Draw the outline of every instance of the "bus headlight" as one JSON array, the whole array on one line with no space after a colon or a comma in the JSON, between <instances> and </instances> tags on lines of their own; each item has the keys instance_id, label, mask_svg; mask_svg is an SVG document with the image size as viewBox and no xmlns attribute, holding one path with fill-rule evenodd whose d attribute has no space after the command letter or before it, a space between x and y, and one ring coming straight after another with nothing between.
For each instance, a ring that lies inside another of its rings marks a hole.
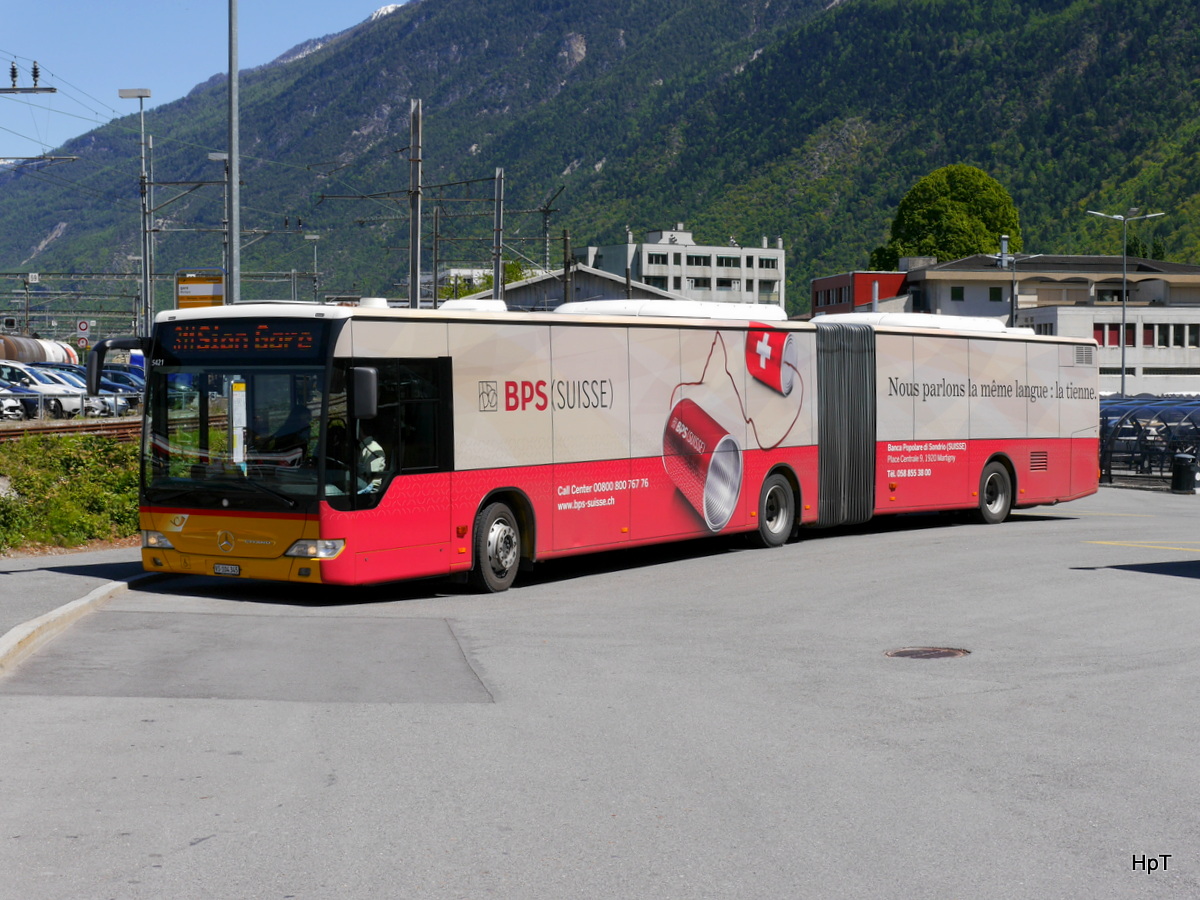
<instances>
[{"instance_id":1,"label":"bus headlight","mask_svg":"<svg viewBox=\"0 0 1200 900\"><path fill-rule=\"evenodd\" d=\"M142 547L154 549L174 549L173 545L165 535L157 531L146 530L142 532Z\"/></svg>"},{"instance_id":2,"label":"bus headlight","mask_svg":"<svg viewBox=\"0 0 1200 900\"><path fill-rule=\"evenodd\" d=\"M296 542L285 552L284 556L314 559L332 559L338 556L344 548L345 540L325 540L301 540Z\"/></svg>"}]
</instances>

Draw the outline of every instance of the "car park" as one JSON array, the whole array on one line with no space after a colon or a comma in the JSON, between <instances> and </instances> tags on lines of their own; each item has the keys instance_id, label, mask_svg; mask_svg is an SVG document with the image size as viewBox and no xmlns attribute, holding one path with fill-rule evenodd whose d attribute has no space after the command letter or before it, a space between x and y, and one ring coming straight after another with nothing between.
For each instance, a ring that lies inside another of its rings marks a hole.
<instances>
[{"instance_id":1,"label":"car park","mask_svg":"<svg viewBox=\"0 0 1200 900\"><path fill-rule=\"evenodd\" d=\"M38 370L63 385L83 392L83 415L124 415L130 406L124 397L104 392L99 396L88 394L88 384L80 374L58 368L45 368L37 365Z\"/></svg>"},{"instance_id":2,"label":"car park","mask_svg":"<svg viewBox=\"0 0 1200 900\"><path fill-rule=\"evenodd\" d=\"M63 386L65 390L79 391L79 406L76 413L88 416L103 416L116 414L117 405L108 398L89 395L86 390L86 384L69 372L50 369L35 368L40 374ZM126 408L128 404L122 404L121 408Z\"/></svg>"},{"instance_id":3,"label":"car park","mask_svg":"<svg viewBox=\"0 0 1200 900\"><path fill-rule=\"evenodd\" d=\"M38 416L57 418L79 415L85 410L85 390L51 377L49 373L25 363L9 360L0 360L0 379L35 392L38 396Z\"/></svg>"}]
</instances>

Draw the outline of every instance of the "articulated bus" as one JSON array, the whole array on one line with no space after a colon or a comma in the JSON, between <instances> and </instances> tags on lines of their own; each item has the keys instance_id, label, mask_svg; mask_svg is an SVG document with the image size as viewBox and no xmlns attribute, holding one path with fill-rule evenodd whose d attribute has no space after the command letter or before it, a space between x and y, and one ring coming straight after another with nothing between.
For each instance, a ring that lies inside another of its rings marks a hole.
<instances>
[{"instance_id":1,"label":"articulated bus","mask_svg":"<svg viewBox=\"0 0 1200 900\"><path fill-rule=\"evenodd\" d=\"M151 571L346 585L461 574L485 591L505 591L521 567L550 558L720 534L746 533L767 547L781 546L804 528L861 523L877 515L972 509L984 523L1001 522L1014 509L1092 495L1098 486L1098 374L1094 341L1037 336L988 321L924 315L868 314L818 317L814 322L595 313L596 305L539 313L395 309L365 301L356 307L264 302L160 313L150 338L112 338L98 343L88 362L94 374L113 348L144 350L148 372L140 495L143 563Z\"/></svg>"}]
</instances>

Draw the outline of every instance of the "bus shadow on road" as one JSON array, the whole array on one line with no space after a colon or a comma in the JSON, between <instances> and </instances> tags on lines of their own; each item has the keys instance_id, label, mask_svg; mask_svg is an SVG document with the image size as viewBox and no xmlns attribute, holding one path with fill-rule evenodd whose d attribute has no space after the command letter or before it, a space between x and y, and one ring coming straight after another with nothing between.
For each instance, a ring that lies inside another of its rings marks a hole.
<instances>
[{"instance_id":1,"label":"bus shadow on road","mask_svg":"<svg viewBox=\"0 0 1200 900\"><path fill-rule=\"evenodd\" d=\"M333 608L478 595L481 599L490 595L479 592L462 578L439 577L354 586L274 582L201 575L130 573L126 571L112 580L131 581L130 589L143 594L165 597L201 597L238 603L316 608ZM748 549L744 536L719 536L705 539L603 552L539 562L531 570L520 572L513 589L540 584L548 584L607 573L673 563ZM95 574L81 570L74 570L75 574Z\"/></svg>"},{"instance_id":2,"label":"bus shadow on road","mask_svg":"<svg viewBox=\"0 0 1200 900\"><path fill-rule=\"evenodd\" d=\"M620 549L541 562L531 571L518 576L517 585L548 584L577 578L742 552L781 552L763 550L751 534L717 536L635 548ZM933 512L880 516L860 524L803 529L799 538L786 544L782 551L801 550L806 543L842 537L879 535L961 527L982 527L972 512ZM1065 517L1061 514L1041 515L1031 511L1020 511L998 527L1002 529L1046 521L1058 521Z\"/></svg>"},{"instance_id":3,"label":"bus shadow on road","mask_svg":"<svg viewBox=\"0 0 1200 900\"><path fill-rule=\"evenodd\" d=\"M633 548L620 549L539 562L532 570L519 573L516 587L555 583L574 579L705 558L750 549L745 537L740 536L719 536ZM468 591L470 587L464 586L460 590Z\"/></svg>"},{"instance_id":4,"label":"bus shadow on road","mask_svg":"<svg viewBox=\"0 0 1200 900\"><path fill-rule=\"evenodd\" d=\"M99 562L38 566L38 570L51 573L102 579L109 581L127 581L143 572L140 560L118 562ZM28 568L14 568L0 570L0 575L20 575L32 571Z\"/></svg>"},{"instance_id":5,"label":"bus shadow on road","mask_svg":"<svg viewBox=\"0 0 1200 900\"><path fill-rule=\"evenodd\" d=\"M421 599L434 599L456 593L446 580L419 580L359 586L349 586L246 580L209 576L164 575L149 575L146 580L130 585L137 592L165 597L201 597L232 602L312 608L334 608Z\"/></svg>"},{"instance_id":6,"label":"bus shadow on road","mask_svg":"<svg viewBox=\"0 0 1200 900\"><path fill-rule=\"evenodd\" d=\"M147 573L131 587L139 592L167 596L199 596L235 602L315 608L340 607L473 595L478 592L464 581L442 577L356 586L270 582L197 575L191 576ZM560 583L582 578L743 552L764 552L749 534L716 536L546 560L519 574L514 588ZM790 542L783 550L800 548L807 542L853 536L866 536L932 529L979 526L970 513L916 513L874 518L865 523L821 529L803 529L800 539ZM1031 511L1020 511L998 528L1007 528L1064 518L1061 514L1041 515ZM95 575L102 567L96 566L62 567L63 572ZM129 566L113 568L114 580L130 580Z\"/></svg>"},{"instance_id":7,"label":"bus shadow on road","mask_svg":"<svg viewBox=\"0 0 1200 900\"><path fill-rule=\"evenodd\" d=\"M1014 510L1008 519L998 525L985 525L979 520L977 511L969 510L942 512L918 512L878 516L865 522L851 525L840 525L827 528L811 528L803 531L801 541L844 536L864 536L943 528L948 529L961 527L987 529L994 528L1000 531L988 533L1002 534L1004 530L1031 524L1077 518L1060 512L1044 513L1031 509Z\"/></svg>"}]
</instances>

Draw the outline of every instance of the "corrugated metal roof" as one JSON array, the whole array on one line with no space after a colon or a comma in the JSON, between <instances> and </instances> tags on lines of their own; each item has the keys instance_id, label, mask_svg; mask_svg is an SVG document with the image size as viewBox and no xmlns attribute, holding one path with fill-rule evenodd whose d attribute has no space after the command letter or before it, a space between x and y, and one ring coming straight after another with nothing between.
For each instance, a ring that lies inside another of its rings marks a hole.
<instances>
[{"instance_id":1,"label":"corrugated metal roof","mask_svg":"<svg viewBox=\"0 0 1200 900\"><path fill-rule=\"evenodd\" d=\"M1123 257L1117 256L1062 255L1045 254L1024 255L1019 253L1014 255L1018 269L1025 278L1039 273L1082 276L1097 275L1108 277L1115 273L1119 275L1123 269ZM1200 275L1200 266L1129 256L1127 262L1129 274ZM910 277L922 272L939 271L993 271L999 268L996 257L991 255L979 254L943 263L910 272Z\"/></svg>"}]
</instances>

